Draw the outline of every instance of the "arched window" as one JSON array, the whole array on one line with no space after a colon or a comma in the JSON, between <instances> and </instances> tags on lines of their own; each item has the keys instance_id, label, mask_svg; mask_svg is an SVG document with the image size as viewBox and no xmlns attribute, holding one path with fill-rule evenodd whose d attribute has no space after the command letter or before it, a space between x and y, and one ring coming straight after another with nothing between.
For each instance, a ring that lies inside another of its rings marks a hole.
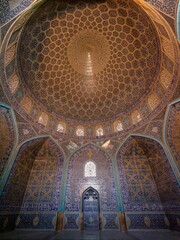
<instances>
[{"instance_id":1,"label":"arched window","mask_svg":"<svg viewBox=\"0 0 180 240\"><path fill-rule=\"evenodd\" d=\"M119 120L115 122L114 125L114 131L116 132L124 130L123 129L123 127L121 121L120 122Z\"/></svg>"},{"instance_id":2,"label":"arched window","mask_svg":"<svg viewBox=\"0 0 180 240\"><path fill-rule=\"evenodd\" d=\"M59 132L64 133L65 131L65 123L60 122L57 127L57 132Z\"/></svg>"},{"instance_id":3,"label":"arched window","mask_svg":"<svg viewBox=\"0 0 180 240\"><path fill-rule=\"evenodd\" d=\"M48 114L47 114L43 112L42 112L38 120L38 124L39 123L45 126L46 126L48 121Z\"/></svg>"},{"instance_id":4,"label":"arched window","mask_svg":"<svg viewBox=\"0 0 180 240\"><path fill-rule=\"evenodd\" d=\"M96 136L103 136L103 128L102 127L98 127L96 130Z\"/></svg>"},{"instance_id":5,"label":"arched window","mask_svg":"<svg viewBox=\"0 0 180 240\"><path fill-rule=\"evenodd\" d=\"M171 83L172 81L172 77L170 73L169 74L168 70L164 69L161 71L160 78L161 82L163 86L167 89Z\"/></svg>"},{"instance_id":6,"label":"arched window","mask_svg":"<svg viewBox=\"0 0 180 240\"><path fill-rule=\"evenodd\" d=\"M19 79L17 75L15 74L11 77L10 78L8 81L8 85L11 91L11 93L15 93L19 85Z\"/></svg>"},{"instance_id":7,"label":"arched window","mask_svg":"<svg viewBox=\"0 0 180 240\"><path fill-rule=\"evenodd\" d=\"M82 126L78 126L76 131L76 135L79 136L84 136L84 127Z\"/></svg>"},{"instance_id":8,"label":"arched window","mask_svg":"<svg viewBox=\"0 0 180 240\"><path fill-rule=\"evenodd\" d=\"M96 177L96 165L91 161L90 161L86 163L84 173L85 177Z\"/></svg>"},{"instance_id":9,"label":"arched window","mask_svg":"<svg viewBox=\"0 0 180 240\"><path fill-rule=\"evenodd\" d=\"M20 104L22 108L23 108L25 112L29 114L31 112L32 106L32 102L29 97L25 96L25 97Z\"/></svg>"},{"instance_id":10,"label":"arched window","mask_svg":"<svg viewBox=\"0 0 180 240\"><path fill-rule=\"evenodd\" d=\"M152 93L148 98L148 103L151 110L153 110L159 105L160 101L158 97L155 93Z\"/></svg>"},{"instance_id":11,"label":"arched window","mask_svg":"<svg viewBox=\"0 0 180 240\"><path fill-rule=\"evenodd\" d=\"M139 111L137 110L136 110L132 113L131 117L132 115L132 122L135 124L141 121L142 119Z\"/></svg>"},{"instance_id":12,"label":"arched window","mask_svg":"<svg viewBox=\"0 0 180 240\"><path fill-rule=\"evenodd\" d=\"M5 58L5 64L6 64L11 61L15 54L16 50L16 44L13 45L7 50Z\"/></svg>"}]
</instances>

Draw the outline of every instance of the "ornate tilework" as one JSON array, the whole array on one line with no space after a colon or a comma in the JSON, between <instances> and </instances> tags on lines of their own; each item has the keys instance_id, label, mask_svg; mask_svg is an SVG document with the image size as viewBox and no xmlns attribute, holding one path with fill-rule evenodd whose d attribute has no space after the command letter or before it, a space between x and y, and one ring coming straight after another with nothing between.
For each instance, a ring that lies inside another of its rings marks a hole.
<instances>
[{"instance_id":1,"label":"ornate tilework","mask_svg":"<svg viewBox=\"0 0 180 240\"><path fill-rule=\"evenodd\" d=\"M58 205L60 193L60 186L62 177L63 159L62 155L59 150L55 143L54 144L51 140L47 140L43 145L36 156L32 167L23 201L21 208L21 211L58 211Z\"/></svg>"},{"instance_id":2,"label":"ornate tilework","mask_svg":"<svg viewBox=\"0 0 180 240\"><path fill-rule=\"evenodd\" d=\"M167 141L168 143L175 160L177 166L179 170L180 168L180 143L179 139L180 129L180 102L178 102L174 104L170 107L169 115L168 113L167 126Z\"/></svg>"},{"instance_id":3,"label":"ornate tilework","mask_svg":"<svg viewBox=\"0 0 180 240\"><path fill-rule=\"evenodd\" d=\"M56 219L56 213L47 212L45 213L31 213L27 212L25 213L21 213L18 215L18 219L16 219L16 228L19 229L55 229L55 223L54 219Z\"/></svg>"},{"instance_id":4,"label":"ornate tilework","mask_svg":"<svg viewBox=\"0 0 180 240\"><path fill-rule=\"evenodd\" d=\"M144 0L151 4L156 8L165 13L175 18L176 8L177 1L175 0Z\"/></svg>"},{"instance_id":5,"label":"ornate tilework","mask_svg":"<svg viewBox=\"0 0 180 240\"><path fill-rule=\"evenodd\" d=\"M78 211L80 213L82 210L81 202L82 194L84 190L91 186L96 189L99 193L100 197L100 201L101 211L110 211L108 212L116 211L117 207L116 202L116 195L113 174L111 159L109 157L104 151L94 145L88 144L73 154L69 161L67 182L66 193L65 207L65 211L70 212ZM89 161L93 161L96 165L96 177L84 177L84 170L85 164Z\"/></svg>"},{"instance_id":6,"label":"ornate tilework","mask_svg":"<svg viewBox=\"0 0 180 240\"><path fill-rule=\"evenodd\" d=\"M126 219L128 219L128 229L169 229L169 227L166 223L165 214L161 214L157 213L155 214L143 213L134 213L136 214L127 213L126 215Z\"/></svg>"},{"instance_id":7,"label":"ornate tilework","mask_svg":"<svg viewBox=\"0 0 180 240\"><path fill-rule=\"evenodd\" d=\"M35 131L31 125L29 124L22 123L18 123L19 140L19 143L21 143L29 139L37 136L36 132Z\"/></svg>"},{"instance_id":8,"label":"ornate tilework","mask_svg":"<svg viewBox=\"0 0 180 240\"><path fill-rule=\"evenodd\" d=\"M35 0L25 0L19 1L19 4L14 8L12 10L10 9L9 0L5 0L2 2L6 4L3 7L2 5L2 10L0 9L1 10L0 13L1 18L0 21L0 25L3 24L4 24L9 21L16 16L27 7Z\"/></svg>"},{"instance_id":9,"label":"ornate tilework","mask_svg":"<svg viewBox=\"0 0 180 240\"><path fill-rule=\"evenodd\" d=\"M180 197L180 192L177 181L166 156L163 149L158 142L150 139L139 137L130 137L124 144L121 148L117 159L119 172L122 195L124 203L125 212L129 210L128 215L129 216L130 211L133 211L133 216L131 219L127 218L127 224L129 227L136 228L135 225L140 226L137 228L157 228L153 224L157 221L161 222L161 216L163 212L165 218L165 211L179 211L180 207L179 199ZM151 212L156 210L157 214L153 216L157 219L152 221L148 218L142 220L145 216L143 215L135 214L134 211L147 211ZM158 228L164 228L163 224L157 225ZM146 227L143 227L145 223Z\"/></svg>"},{"instance_id":10,"label":"ornate tilework","mask_svg":"<svg viewBox=\"0 0 180 240\"><path fill-rule=\"evenodd\" d=\"M64 229L79 229L79 214L70 213L72 214L65 213L67 214L65 214L64 225Z\"/></svg>"},{"instance_id":11,"label":"ornate tilework","mask_svg":"<svg viewBox=\"0 0 180 240\"><path fill-rule=\"evenodd\" d=\"M143 131L144 135L152 137L163 142L163 120L155 120L157 121L153 121L149 124L148 125L144 131L144 133Z\"/></svg>"},{"instance_id":12,"label":"ornate tilework","mask_svg":"<svg viewBox=\"0 0 180 240\"><path fill-rule=\"evenodd\" d=\"M0 106L0 176L1 176L5 167L12 150L15 138L15 135L14 122L11 115L10 110L4 107Z\"/></svg>"},{"instance_id":13,"label":"ornate tilework","mask_svg":"<svg viewBox=\"0 0 180 240\"><path fill-rule=\"evenodd\" d=\"M122 191L122 196L124 201L124 205L125 211L143 211L147 210L152 211L158 210L160 211L163 209L153 177L151 170L148 163L148 157L150 149L144 144L139 144L136 137L130 137L127 141L122 147L117 159L118 167L120 178L120 183Z\"/></svg>"},{"instance_id":14,"label":"ornate tilework","mask_svg":"<svg viewBox=\"0 0 180 240\"><path fill-rule=\"evenodd\" d=\"M117 214L103 214L103 228L106 229L119 229L118 219Z\"/></svg>"},{"instance_id":15,"label":"ornate tilework","mask_svg":"<svg viewBox=\"0 0 180 240\"><path fill-rule=\"evenodd\" d=\"M0 198L0 211L16 211L20 210L26 188L30 174L31 168L32 168L35 157L37 154L43 143L43 139L38 139L36 140L32 140L32 141L25 144L20 148L13 166L4 189Z\"/></svg>"}]
</instances>

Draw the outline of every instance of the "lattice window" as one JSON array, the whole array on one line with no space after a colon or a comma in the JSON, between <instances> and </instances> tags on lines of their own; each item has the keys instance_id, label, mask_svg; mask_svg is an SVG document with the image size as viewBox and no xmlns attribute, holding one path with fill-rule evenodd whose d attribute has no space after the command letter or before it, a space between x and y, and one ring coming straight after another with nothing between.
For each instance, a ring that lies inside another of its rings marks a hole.
<instances>
[{"instance_id":1,"label":"lattice window","mask_svg":"<svg viewBox=\"0 0 180 240\"><path fill-rule=\"evenodd\" d=\"M96 130L96 136L103 136L104 132L103 134L103 128L102 127L98 127Z\"/></svg>"},{"instance_id":2,"label":"lattice window","mask_svg":"<svg viewBox=\"0 0 180 240\"><path fill-rule=\"evenodd\" d=\"M155 109L158 105L159 105L160 101L158 97L155 93L152 93L148 98L148 103L150 107L151 110Z\"/></svg>"},{"instance_id":3,"label":"lattice window","mask_svg":"<svg viewBox=\"0 0 180 240\"><path fill-rule=\"evenodd\" d=\"M116 132L124 130L123 129L123 127L121 121L116 121L114 124L114 131Z\"/></svg>"},{"instance_id":4,"label":"lattice window","mask_svg":"<svg viewBox=\"0 0 180 240\"><path fill-rule=\"evenodd\" d=\"M59 132L64 133L66 128L65 123L60 122L57 127L57 132Z\"/></svg>"},{"instance_id":5,"label":"lattice window","mask_svg":"<svg viewBox=\"0 0 180 240\"><path fill-rule=\"evenodd\" d=\"M6 53L5 60L5 65L9 62L11 61L15 54L16 48L16 44L15 44L9 48Z\"/></svg>"},{"instance_id":6,"label":"lattice window","mask_svg":"<svg viewBox=\"0 0 180 240\"><path fill-rule=\"evenodd\" d=\"M166 88L168 88L172 81L172 77L170 73L166 70L165 69L161 71L160 78L162 85Z\"/></svg>"},{"instance_id":7,"label":"lattice window","mask_svg":"<svg viewBox=\"0 0 180 240\"><path fill-rule=\"evenodd\" d=\"M48 119L48 114L47 114L43 112L43 114L42 112L38 120L39 123L44 125L45 127L47 125Z\"/></svg>"},{"instance_id":8,"label":"lattice window","mask_svg":"<svg viewBox=\"0 0 180 240\"><path fill-rule=\"evenodd\" d=\"M132 114L132 122L135 124L141 121L142 119L142 118L139 111L137 110L135 110Z\"/></svg>"},{"instance_id":9,"label":"lattice window","mask_svg":"<svg viewBox=\"0 0 180 240\"><path fill-rule=\"evenodd\" d=\"M85 177L96 177L96 165L91 161L90 161L86 163L84 173Z\"/></svg>"},{"instance_id":10,"label":"lattice window","mask_svg":"<svg viewBox=\"0 0 180 240\"><path fill-rule=\"evenodd\" d=\"M84 127L82 126L78 126L76 131L76 135L79 136L84 136Z\"/></svg>"},{"instance_id":11,"label":"lattice window","mask_svg":"<svg viewBox=\"0 0 180 240\"><path fill-rule=\"evenodd\" d=\"M165 53L171 58L174 59L175 55L174 56L174 51L173 46L170 41L166 40L163 38L162 37L162 42Z\"/></svg>"},{"instance_id":12,"label":"lattice window","mask_svg":"<svg viewBox=\"0 0 180 240\"><path fill-rule=\"evenodd\" d=\"M17 75L15 73L8 81L8 85L10 89L11 93L15 93L19 85L19 79Z\"/></svg>"},{"instance_id":13,"label":"lattice window","mask_svg":"<svg viewBox=\"0 0 180 240\"><path fill-rule=\"evenodd\" d=\"M26 113L30 113L30 112L32 108L32 102L29 98L29 97L26 96L22 101L20 104L22 108L23 108Z\"/></svg>"}]
</instances>

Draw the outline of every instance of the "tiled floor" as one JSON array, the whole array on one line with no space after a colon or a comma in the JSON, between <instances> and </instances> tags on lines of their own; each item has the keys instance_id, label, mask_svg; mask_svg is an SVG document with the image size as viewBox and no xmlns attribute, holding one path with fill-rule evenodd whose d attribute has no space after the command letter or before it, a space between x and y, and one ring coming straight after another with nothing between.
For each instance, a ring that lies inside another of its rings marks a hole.
<instances>
[{"instance_id":1,"label":"tiled floor","mask_svg":"<svg viewBox=\"0 0 180 240\"><path fill-rule=\"evenodd\" d=\"M34 230L30 231L15 231L3 233L0 234L0 239L3 240L180 240L180 232L160 231L140 231L124 233L117 231L113 231L91 232L69 231L64 231L56 233L55 232L43 231L37 231Z\"/></svg>"}]
</instances>

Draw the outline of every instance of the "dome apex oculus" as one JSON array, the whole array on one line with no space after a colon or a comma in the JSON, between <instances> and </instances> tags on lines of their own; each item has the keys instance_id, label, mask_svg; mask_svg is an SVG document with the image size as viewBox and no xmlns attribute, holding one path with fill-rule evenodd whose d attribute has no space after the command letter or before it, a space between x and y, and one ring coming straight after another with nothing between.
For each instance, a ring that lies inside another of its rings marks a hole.
<instances>
[{"instance_id":1,"label":"dome apex oculus","mask_svg":"<svg viewBox=\"0 0 180 240\"><path fill-rule=\"evenodd\" d=\"M67 49L67 53L68 59L71 65L74 69L76 71L83 75L89 75L86 71L87 65L89 60L92 69L92 73L95 74L99 73L99 72L105 68L109 60L110 56L110 49L109 44L105 36L104 36L99 32L95 30L87 30L89 29L78 32L71 39L68 45Z\"/></svg>"}]
</instances>

